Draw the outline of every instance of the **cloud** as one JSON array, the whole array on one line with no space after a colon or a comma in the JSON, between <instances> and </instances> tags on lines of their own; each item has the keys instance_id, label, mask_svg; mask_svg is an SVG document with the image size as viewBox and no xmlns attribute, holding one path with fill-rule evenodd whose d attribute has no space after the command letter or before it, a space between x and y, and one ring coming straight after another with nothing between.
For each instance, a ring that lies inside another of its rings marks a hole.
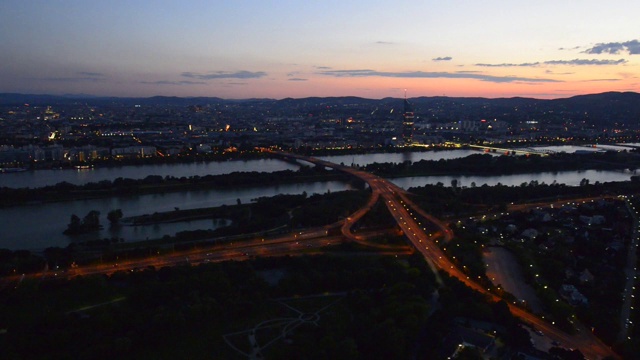
<instances>
[{"instance_id":1,"label":"cloud","mask_svg":"<svg viewBox=\"0 0 640 360\"><path fill-rule=\"evenodd\" d=\"M359 69L355 70L333 70L323 71L319 73L323 75L328 75L336 77L347 77L370 76L381 76L375 74L378 73L373 70L367 69Z\"/></svg>"},{"instance_id":2,"label":"cloud","mask_svg":"<svg viewBox=\"0 0 640 360\"><path fill-rule=\"evenodd\" d=\"M636 78L638 77L637 74L629 72L619 72L618 75L626 79L631 78Z\"/></svg>"},{"instance_id":3,"label":"cloud","mask_svg":"<svg viewBox=\"0 0 640 360\"><path fill-rule=\"evenodd\" d=\"M289 78L288 81L308 81L308 79L304 78Z\"/></svg>"},{"instance_id":4,"label":"cloud","mask_svg":"<svg viewBox=\"0 0 640 360\"><path fill-rule=\"evenodd\" d=\"M94 72L79 72L76 74L88 77L104 77L106 76L102 73Z\"/></svg>"},{"instance_id":5,"label":"cloud","mask_svg":"<svg viewBox=\"0 0 640 360\"><path fill-rule=\"evenodd\" d=\"M520 63L519 64L513 63L490 64L484 63L480 63L474 64L475 66L486 67L534 67L542 65L572 65L576 66L591 65L617 65L626 63L627 61L623 59L614 60L610 60L604 59L605 60L591 59L575 59L571 60L551 60L542 62Z\"/></svg>"},{"instance_id":6,"label":"cloud","mask_svg":"<svg viewBox=\"0 0 640 360\"><path fill-rule=\"evenodd\" d=\"M613 60L583 59L575 59L571 60L559 60L545 61L544 64L553 65L575 65L579 66L586 65L617 65L626 63L627 61L623 59Z\"/></svg>"},{"instance_id":7,"label":"cloud","mask_svg":"<svg viewBox=\"0 0 640 360\"><path fill-rule=\"evenodd\" d=\"M158 85L200 85L207 84L206 82L198 81L187 81L189 80L181 81L175 81L161 80L159 81L144 81L140 82L143 84Z\"/></svg>"},{"instance_id":8,"label":"cloud","mask_svg":"<svg viewBox=\"0 0 640 360\"><path fill-rule=\"evenodd\" d=\"M41 80L47 81L60 82L66 82L70 83L75 82L101 82L106 80L104 73L92 72L87 72L81 71L83 72L75 72L76 76L58 77L52 77L42 78Z\"/></svg>"},{"instance_id":9,"label":"cloud","mask_svg":"<svg viewBox=\"0 0 640 360\"><path fill-rule=\"evenodd\" d=\"M321 70L329 70L333 68L326 66L325 66L317 66L314 68Z\"/></svg>"},{"instance_id":10,"label":"cloud","mask_svg":"<svg viewBox=\"0 0 640 360\"><path fill-rule=\"evenodd\" d=\"M451 56L447 56L445 57L441 57L433 58L432 61L451 61L452 59L452 57Z\"/></svg>"},{"instance_id":11,"label":"cloud","mask_svg":"<svg viewBox=\"0 0 640 360\"><path fill-rule=\"evenodd\" d=\"M77 76L59 77L51 77L43 78L40 80L59 82L101 82L105 80L105 75L100 73L92 72L76 72Z\"/></svg>"},{"instance_id":12,"label":"cloud","mask_svg":"<svg viewBox=\"0 0 640 360\"><path fill-rule=\"evenodd\" d=\"M391 45L396 43L384 41L376 41L375 44L386 45Z\"/></svg>"},{"instance_id":13,"label":"cloud","mask_svg":"<svg viewBox=\"0 0 640 360\"><path fill-rule=\"evenodd\" d=\"M551 70L550 71L549 69L545 70L546 75L547 74L562 75L571 75L576 74L573 72L563 72L561 73L555 72Z\"/></svg>"},{"instance_id":14,"label":"cloud","mask_svg":"<svg viewBox=\"0 0 640 360\"><path fill-rule=\"evenodd\" d=\"M531 67L540 65L540 63L539 62L535 62L533 63L519 63L521 64L507 63L496 64L480 63L474 64L475 66L488 67Z\"/></svg>"},{"instance_id":15,"label":"cloud","mask_svg":"<svg viewBox=\"0 0 640 360\"><path fill-rule=\"evenodd\" d=\"M356 69L354 70L339 70L323 71L318 74L329 76L338 77L382 77L405 78L443 78L466 79L474 79L482 81L499 83L522 82L563 82L559 80L536 78L532 78L509 76L496 76L473 73L459 72L454 73L444 72L425 72L421 71L403 72L382 72L366 69Z\"/></svg>"},{"instance_id":16,"label":"cloud","mask_svg":"<svg viewBox=\"0 0 640 360\"><path fill-rule=\"evenodd\" d=\"M593 54L619 54L623 52L626 52L631 55L635 55L640 54L640 41L636 40L631 40L624 42L598 43L594 46L590 48L585 50L584 53Z\"/></svg>"},{"instance_id":17,"label":"cloud","mask_svg":"<svg viewBox=\"0 0 640 360\"><path fill-rule=\"evenodd\" d=\"M567 48L561 47L557 49L563 51L566 50L576 50L581 48L581 46L576 46L571 48Z\"/></svg>"},{"instance_id":18,"label":"cloud","mask_svg":"<svg viewBox=\"0 0 640 360\"><path fill-rule=\"evenodd\" d=\"M581 82L614 82L622 80L620 79L594 79L590 80L584 80Z\"/></svg>"},{"instance_id":19,"label":"cloud","mask_svg":"<svg viewBox=\"0 0 640 360\"><path fill-rule=\"evenodd\" d=\"M182 72L181 76L190 78L194 78L202 80L219 79L246 79L259 78L263 77L267 75L267 73L262 71L254 72L246 71L241 71L232 72L224 71L219 71L208 74L200 74L189 72Z\"/></svg>"}]
</instances>

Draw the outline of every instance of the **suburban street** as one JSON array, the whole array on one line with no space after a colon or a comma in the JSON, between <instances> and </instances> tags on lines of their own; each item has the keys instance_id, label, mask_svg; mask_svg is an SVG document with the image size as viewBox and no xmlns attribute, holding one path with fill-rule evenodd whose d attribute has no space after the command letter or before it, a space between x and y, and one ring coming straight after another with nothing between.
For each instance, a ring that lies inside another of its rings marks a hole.
<instances>
[{"instance_id":1,"label":"suburban street","mask_svg":"<svg viewBox=\"0 0 640 360\"><path fill-rule=\"evenodd\" d=\"M627 208L633 219L633 227L631 240L629 246L627 257L627 265L625 269L626 280L625 284L625 288L623 292L623 303L620 316L620 326L621 330L619 336L619 341L629 337L629 329L636 325L631 323L630 318L634 305L633 293L635 290L635 284L637 277L637 270L636 266L637 262L637 250L640 240L638 231L640 224L638 217L638 211L631 202L629 198L625 197L625 201Z\"/></svg>"}]
</instances>

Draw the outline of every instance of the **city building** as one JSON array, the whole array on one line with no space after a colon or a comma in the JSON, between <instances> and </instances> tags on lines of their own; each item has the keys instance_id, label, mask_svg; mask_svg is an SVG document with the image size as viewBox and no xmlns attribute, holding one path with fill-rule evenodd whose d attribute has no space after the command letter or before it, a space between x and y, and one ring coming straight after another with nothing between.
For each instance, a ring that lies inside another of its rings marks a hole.
<instances>
[{"instance_id":1,"label":"city building","mask_svg":"<svg viewBox=\"0 0 640 360\"><path fill-rule=\"evenodd\" d=\"M403 116L402 131L402 135L403 141L405 146L411 145L413 140L414 116L413 108L406 98L406 94L405 92L404 107Z\"/></svg>"}]
</instances>

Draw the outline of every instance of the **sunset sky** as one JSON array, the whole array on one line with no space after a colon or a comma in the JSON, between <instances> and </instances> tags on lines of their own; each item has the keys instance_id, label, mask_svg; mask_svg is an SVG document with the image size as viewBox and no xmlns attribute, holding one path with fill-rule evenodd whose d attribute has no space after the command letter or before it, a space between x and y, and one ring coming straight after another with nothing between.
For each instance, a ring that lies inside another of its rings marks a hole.
<instances>
[{"instance_id":1,"label":"sunset sky","mask_svg":"<svg viewBox=\"0 0 640 360\"><path fill-rule=\"evenodd\" d=\"M108 1L2 0L0 4L0 92L51 94L84 94L104 96L215 96L225 98L274 98L320 96L402 97L406 88L409 96L456 96L553 98L608 91L640 91L640 1L545 0L531 1L376 1L342 1L194 0L189 1L149 0Z\"/></svg>"}]
</instances>

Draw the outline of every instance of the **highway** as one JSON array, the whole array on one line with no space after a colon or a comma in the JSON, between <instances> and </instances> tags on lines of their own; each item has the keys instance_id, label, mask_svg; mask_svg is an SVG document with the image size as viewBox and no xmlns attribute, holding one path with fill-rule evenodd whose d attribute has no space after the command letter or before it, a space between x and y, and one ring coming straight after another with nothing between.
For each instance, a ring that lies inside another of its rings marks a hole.
<instances>
[{"instance_id":1,"label":"highway","mask_svg":"<svg viewBox=\"0 0 640 360\"><path fill-rule=\"evenodd\" d=\"M156 268L181 264L196 264L221 261L246 259L255 256L270 256L304 254L315 248L327 245L337 244L345 238L371 246L364 242L366 234L354 235L350 230L381 198L414 249L379 245L376 254L408 254L418 250L438 277L439 269L458 279L472 289L483 294L493 301L503 300L467 275L462 269L458 268L436 244L437 239L449 240L454 236L445 223L423 211L410 200L405 191L387 180L360 170L309 157L270 150L264 150L279 156L297 159L345 172L366 182L371 187L372 195L368 203L345 220L341 228L342 235L328 236L329 226L304 230L274 238L222 243L184 251L152 255L142 259L119 259L118 263L100 264L85 266L75 266L65 272L49 269L40 274L25 276L31 278L62 277L96 274L109 274L119 271L135 271L150 267ZM587 359L598 359L609 357L616 359L621 358L589 331L583 330L575 335L567 334L545 320L513 304L508 304L512 314L542 333L551 340L559 342L563 347L579 349ZM17 273L16 276L4 278L5 283L19 284L26 277ZM429 225L420 223L427 220Z\"/></svg>"},{"instance_id":2,"label":"highway","mask_svg":"<svg viewBox=\"0 0 640 360\"><path fill-rule=\"evenodd\" d=\"M119 259L115 262L107 262L87 265L73 266L68 269L50 269L46 267L41 273L29 274L18 274L2 278L2 283L0 287L6 287L9 283L13 287L17 286L26 279L67 278L98 274L110 275L118 271L139 271L149 267L160 268L165 266L188 265L196 265L204 263L234 260L244 260L254 257L261 257L310 254L324 246L341 244L344 239L343 235L326 235L329 226L302 230L276 237L237 241L221 242L215 245L200 245L193 249L157 254L152 254L143 258ZM364 232L360 237L360 242L377 250L366 254L410 255L415 251L409 246L400 246L372 245L363 241L370 236L378 236L378 231Z\"/></svg>"},{"instance_id":3,"label":"highway","mask_svg":"<svg viewBox=\"0 0 640 360\"><path fill-rule=\"evenodd\" d=\"M366 172L314 158L276 151L266 150L276 155L302 160L348 173L367 182L372 191L372 199L382 198L385 204L399 226L413 246L420 252L432 268L444 270L451 276L456 278L471 288L485 295L492 301L498 301L502 299L469 277L451 261L435 243L434 237L427 234L426 227L419 224L418 217L428 220L439 229L439 233L443 235L445 240L450 239L452 235L450 230L443 222L424 212L407 197L405 191L387 180ZM542 333L552 341L556 341L566 348L579 349L587 359L598 359L609 357L616 359L620 358L613 350L589 331L583 330L574 335L568 334L547 321L528 311L509 303L509 307L512 314ZM343 227L343 232L347 232L367 211L359 211L355 215L348 218Z\"/></svg>"}]
</instances>

